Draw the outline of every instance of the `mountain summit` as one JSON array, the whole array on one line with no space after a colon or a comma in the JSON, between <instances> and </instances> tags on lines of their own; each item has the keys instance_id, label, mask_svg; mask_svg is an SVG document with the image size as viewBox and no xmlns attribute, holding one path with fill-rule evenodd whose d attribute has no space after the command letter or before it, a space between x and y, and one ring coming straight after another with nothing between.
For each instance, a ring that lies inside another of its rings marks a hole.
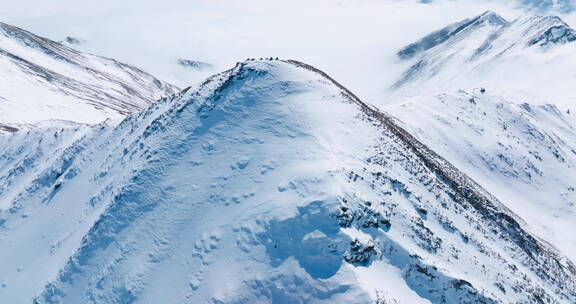
<instances>
[{"instance_id":1,"label":"mountain summit","mask_svg":"<svg viewBox=\"0 0 576 304\"><path fill-rule=\"evenodd\" d=\"M550 245L531 235L524 222L485 190L401 128L393 118L363 102L323 72L298 61L249 60L208 79L197 91L187 90L151 105L147 110L130 116L118 125L103 124L93 127L41 129L0 137L0 188L0 252L0 297L8 302L66 303L384 303L399 299L411 303L576 302L576 273L574 265Z\"/></svg>"}]
</instances>

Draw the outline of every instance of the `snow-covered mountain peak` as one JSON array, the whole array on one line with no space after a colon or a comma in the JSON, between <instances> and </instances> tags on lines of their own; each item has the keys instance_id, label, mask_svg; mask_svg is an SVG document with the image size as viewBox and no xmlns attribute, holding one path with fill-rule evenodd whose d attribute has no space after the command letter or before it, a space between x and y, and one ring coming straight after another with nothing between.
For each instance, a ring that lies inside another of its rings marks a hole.
<instances>
[{"instance_id":1,"label":"snow-covered mountain peak","mask_svg":"<svg viewBox=\"0 0 576 304\"><path fill-rule=\"evenodd\" d=\"M529 17L517 20L520 23L528 24L530 28L535 28L535 36L527 43L530 45L537 45L543 47L550 47L554 45L570 43L576 40L576 31L564 22L560 17L554 16L537 16L533 17Z\"/></svg>"},{"instance_id":2,"label":"snow-covered mountain peak","mask_svg":"<svg viewBox=\"0 0 576 304\"><path fill-rule=\"evenodd\" d=\"M487 11L473 18L466 19L448 26L432 33L405 47L396 54L403 59L409 59L421 54L426 51L453 39L458 39L463 36L469 35L474 32L484 27L499 28L508 24L506 20L497 14L491 11Z\"/></svg>"},{"instance_id":3,"label":"snow-covered mountain peak","mask_svg":"<svg viewBox=\"0 0 576 304\"><path fill-rule=\"evenodd\" d=\"M474 18L461 21L435 32L400 50L397 55L405 61L410 61L411 65L392 86L396 89L404 88L407 93L417 86L419 91L455 89L459 87L490 86L505 85L506 78L489 84L492 79L500 79L505 72L509 81L513 74L518 74L517 79L506 87L520 86L527 89L533 86L531 79L537 79L549 73L534 71L547 68L545 62L554 62L561 65L559 56L564 56L556 50L566 47L573 47L573 43L576 39L576 32L557 16L525 16L509 22L493 13L488 12ZM564 67L574 65L574 60L567 58ZM533 72L535 77L529 77ZM565 69L570 73L568 68L560 68ZM543 80L539 83L547 83Z\"/></svg>"},{"instance_id":4,"label":"snow-covered mountain peak","mask_svg":"<svg viewBox=\"0 0 576 304\"><path fill-rule=\"evenodd\" d=\"M176 92L177 88L159 80L135 67L110 59L80 52L57 42L38 36L19 28L0 22L0 124L10 126L13 130L34 125L41 121L53 119L73 121L83 123L95 123L110 117L121 117L129 113L142 109L159 98Z\"/></svg>"},{"instance_id":5,"label":"snow-covered mountain peak","mask_svg":"<svg viewBox=\"0 0 576 304\"><path fill-rule=\"evenodd\" d=\"M477 20L473 23L479 24L480 23L486 23L484 22L494 25L504 25L508 24L508 21L507 21L502 17L500 15L493 11L488 10L483 13L475 18Z\"/></svg>"},{"instance_id":6,"label":"snow-covered mountain peak","mask_svg":"<svg viewBox=\"0 0 576 304\"><path fill-rule=\"evenodd\" d=\"M147 110L131 115L118 125L104 123L94 127L38 129L0 137L0 189L0 235L0 283L0 298L13 303L15 299L42 303L75 302L112 303L258 303L365 303L403 301L407 303L485 303L546 301L564 303L576 301L574 265L556 249L532 235L524 222L484 189L409 134L393 118L365 103L322 71L303 63L289 60L249 60L209 79L196 91L188 89L152 104Z\"/></svg>"}]
</instances>

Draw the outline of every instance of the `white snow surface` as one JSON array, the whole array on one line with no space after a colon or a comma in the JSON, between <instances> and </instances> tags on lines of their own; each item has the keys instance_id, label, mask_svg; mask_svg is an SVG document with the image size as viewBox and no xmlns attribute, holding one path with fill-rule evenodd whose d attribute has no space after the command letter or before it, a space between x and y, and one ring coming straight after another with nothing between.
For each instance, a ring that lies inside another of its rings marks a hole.
<instances>
[{"instance_id":1,"label":"white snow surface","mask_svg":"<svg viewBox=\"0 0 576 304\"><path fill-rule=\"evenodd\" d=\"M541 16L527 15L508 21L494 12L488 11L473 18L469 18L432 33L400 50L398 54L405 62L409 62L410 66L393 86L398 96L420 96L426 94L430 95L463 88L486 87L511 101L521 104L527 101L533 104L554 104L563 109L573 108L576 103L576 91L572 84L576 79L574 72L576 65L576 32L558 16Z\"/></svg>"},{"instance_id":2,"label":"white snow surface","mask_svg":"<svg viewBox=\"0 0 576 304\"><path fill-rule=\"evenodd\" d=\"M527 222L534 232L559 248L574 261L576 261L576 184L576 114L560 110L554 105L515 104L487 90L476 89L468 91L459 91L431 96L415 97L403 103L385 108L398 118L404 127L425 144L470 176Z\"/></svg>"},{"instance_id":3,"label":"white snow surface","mask_svg":"<svg viewBox=\"0 0 576 304\"><path fill-rule=\"evenodd\" d=\"M575 303L576 276L573 264L556 249L529 233L531 227L461 172L406 133L392 118L365 104L317 69L295 61L247 61L206 81L198 91L188 90L164 99L116 124L110 121L93 126L39 128L0 137L0 299L8 303L210 303L414 303L507 303L543 301Z\"/></svg>"},{"instance_id":4,"label":"white snow surface","mask_svg":"<svg viewBox=\"0 0 576 304\"><path fill-rule=\"evenodd\" d=\"M66 46L10 25L0 23L0 132L16 128L26 128L46 120L54 120L71 121L79 123L97 123L109 118L120 118L129 113L146 108L149 104L163 96L177 92L177 88L161 81L138 69L115 60L79 52Z\"/></svg>"}]
</instances>

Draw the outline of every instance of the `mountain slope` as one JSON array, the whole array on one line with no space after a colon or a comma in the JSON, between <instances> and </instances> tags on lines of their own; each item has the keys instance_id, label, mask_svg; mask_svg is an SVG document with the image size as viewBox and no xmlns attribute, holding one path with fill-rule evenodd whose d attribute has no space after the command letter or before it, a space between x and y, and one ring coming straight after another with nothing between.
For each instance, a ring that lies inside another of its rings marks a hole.
<instances>
[{"instance_id":1,"label":"mountain slope","mask_svg":"<svg viewBox=\"0 0 576 304\"><path fill-rule=\"evenodd\" d=\"M46 129L0 137L2 152L0 160L0 247L0 297L12 303L35 301L39 303L365 303L396 301L407 303L484 303L547 302L570 303L575 301L576 269L559 251L530 234L521 220L477 184L407 133L391 117L369 106L320 71L297 61L248 61L207 80L196 92L188 91L159 101L143 112L130 116L117 126L104 123L95 127Z\"/></svg>"},{"instance_id":2,"label":"mountain slope","mask_svg":"<svg viewBox=\"0 0 576 304\"><path fill-rule=\"evenodd\" d=\"M492 12L486 12L480 16L457 23L435 32L404 48L397 53L399 58L409 61L411 65L392 87L408 92L415 90L419 91L433 89L441 91L454 88L482 86L507 90L520 90L532 93L542 91L542 95L548 95L555 99L573 98L575 93L564 84L574 79L573 70L576 65L576 60L571 56L576 48L576 32L557 16L525 16L509 22ZM544 82L550 86L542 86Z\"/></svg>"},{"instance_id":3,"label":"mountain slope","mask_svg":"<svg viewBox=\"0 0 576 304\"><path fill-rule=\"evenodd\" d=\"M573 11L576 7L574 1L570 0L519 0L514 2L519 6L525 8L530 11L534 11L542 13L545 12L551 12L568 13ZM433 0L419 0L424 3L434 2Z\"/></svg>"},{"instance_id":4,"label":"mountain slope","mask_svg":"<svg viewBox=\"0 0 576 304\"><path fill-rule=\"evenodd\" d=\"M82 53L56 42L38 36L16 27L0 23L0 124L17 128L50 119L67 120L84 123L95 123L110 117L119 117L143 108L159 98L176 92L177 88L161 81L134 67L110 59Z\"/></svg>"},{"instance_id":5,"label":"mountain slope","mask_svg":"<svg viewBox=\"0 0 576 304\"><path fill-rule=\"evenodd\" d=\"M576 201L576 123L573 114L560 111L554 105L535 106L527 104L514 104L501 97L495 96L485 91L476 90L470 92L462 91L434 96L415 98L387 109L405 123L402 125L424 143L442 155L478 182L528 222L533 230L570 256L572 260L576 260L576 238L572 232L576 229L576 213L573 208Z\"/></svg>"}]
</instances>

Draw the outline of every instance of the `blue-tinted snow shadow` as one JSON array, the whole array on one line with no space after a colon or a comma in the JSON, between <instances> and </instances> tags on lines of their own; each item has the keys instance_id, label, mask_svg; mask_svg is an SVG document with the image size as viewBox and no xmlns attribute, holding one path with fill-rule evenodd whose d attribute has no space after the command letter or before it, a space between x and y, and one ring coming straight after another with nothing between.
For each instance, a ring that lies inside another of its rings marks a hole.
<instances>
[{"instance_id":1,"label":"blue-tinted snow shadow","mask_svg":"<svg viewBox=\"0 0 576 304\"><path fill-rule=\"evenodd\" d=\"M266 231L257 235L265 247L273 267L277 267L290 257L294 257L302 268L314 279L327 279L336 274L341 267L346 246L351 241L339 231L339 227L334 219L325 207L325 203L321 201L314 201L306 206L298 208L298 213L295 217L280 221L271 221L267 226Z\"/></svg>"}]
</instances>

